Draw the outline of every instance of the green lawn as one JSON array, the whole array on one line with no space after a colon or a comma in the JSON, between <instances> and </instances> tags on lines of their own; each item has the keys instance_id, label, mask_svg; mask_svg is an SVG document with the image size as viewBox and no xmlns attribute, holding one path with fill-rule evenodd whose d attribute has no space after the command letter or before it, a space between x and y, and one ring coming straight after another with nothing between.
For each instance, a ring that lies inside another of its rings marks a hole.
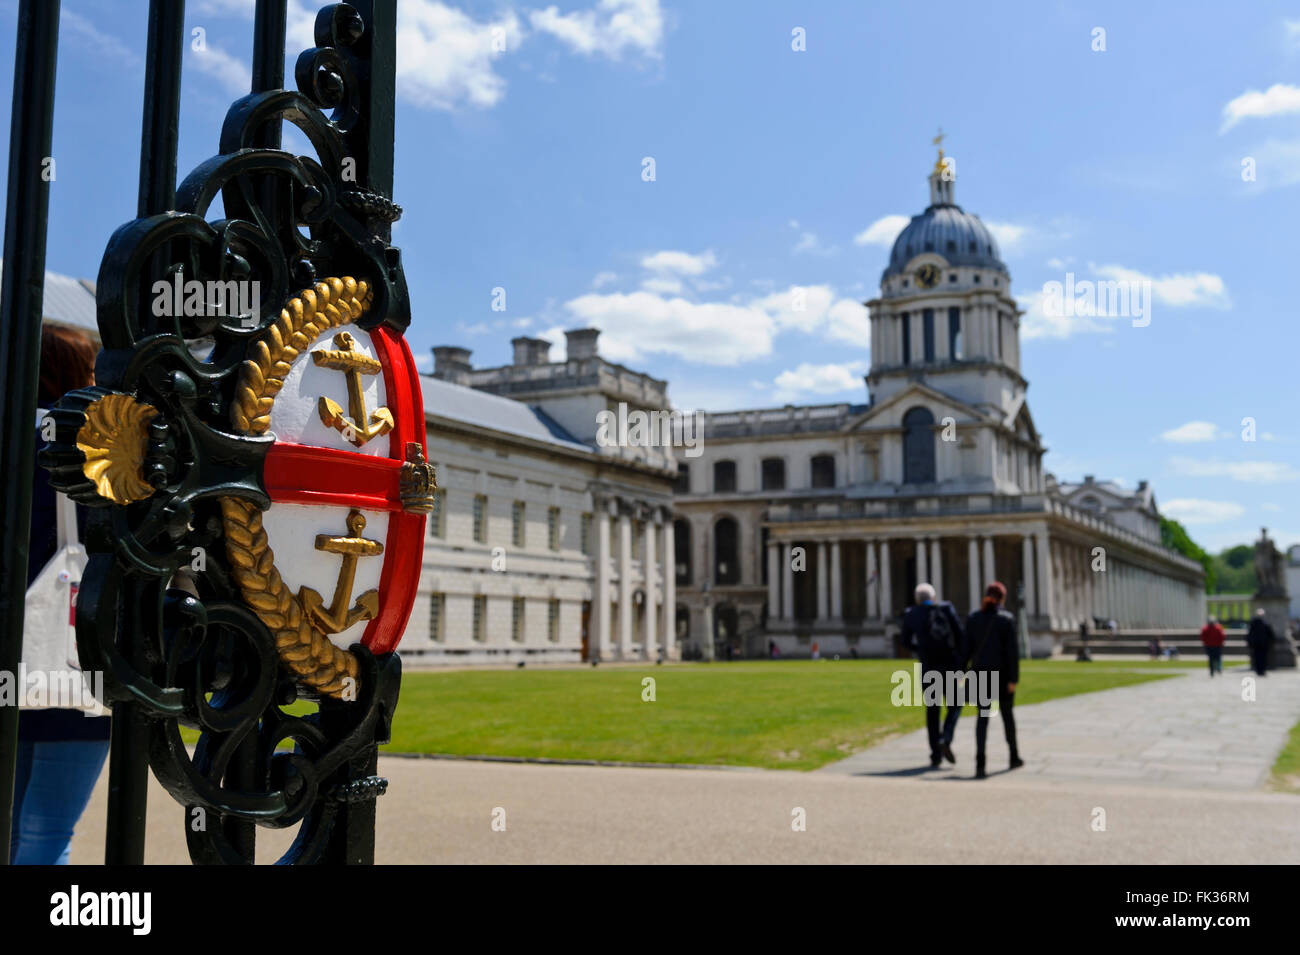
<instances>
[{"instance_id":1,"label":"green lawn","mask_svg":"<svg viewBox=\"0 0 1300 955\"><path fill-rule=\"evenodd\" d=\"M1300 793L1300 723L1297 723L1291 730L1286 744L1275 762L1272 772L1272 784L1273 788L1289 792Z\"/></svg>"},{"instance_id":2,"label":"green lawn","mask_svg":"<svg viewBox=\"0 0 1300 955\"><path fill-rule=\"evenodd\" d=\"M892 706L890 674L910 666L909 661L873 660L869 661L788 661L630 668L430 671L405 673L389 752L514 756L813 769L849 755L895 733L924 726L922 708ZM1018 705L1164 678L1159 671L1193 666L1144 661L1080 665L1069 662L1034 661L1023 664ZM655 678L656 701L642 701L642 679Z\"/></svg>"}]
</instances>

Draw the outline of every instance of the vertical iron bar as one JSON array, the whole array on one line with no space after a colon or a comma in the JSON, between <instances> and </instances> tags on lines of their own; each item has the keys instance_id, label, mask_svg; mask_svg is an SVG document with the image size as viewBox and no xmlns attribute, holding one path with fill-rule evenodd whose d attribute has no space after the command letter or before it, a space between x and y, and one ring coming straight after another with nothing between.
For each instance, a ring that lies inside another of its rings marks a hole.
<instances>
[{"instance_id":1,"label":"vertical iron bar","mask_svg":"<svg viewBox=\"0 0 1300 955\"><path fill-rule=\"evenodd\" d=\"M4 427L0 429L0 455L12 481L5 500L0 545L0 670L15 675L21 658L35 449L35 414L37 399L50 183L45 177L45 161L51 154L60 0L22 0L17 20L0 314L0 363L5 383ZM12 706L0 706L0 865L9 863L19 708L17 699Z\"/></svg>"},{"instance_id":2,"label":"vertical iron bar","mask_svg":"<svg viewBox=\"0 0 1300 955\"><path fill-rule=\"evenodd\" d=\"M351 139L364 143L364 154L356 157L362 167L360 179L367 189L390 199L393 194L395 116L396 0L353 0L353 5L361 15L366 27L356 55L370 66L364 82L360 127ZM341 806L324 861L329 864L372 865L374 861L376 802L372 799ZM332 782L346 782L376 775L378 744L370 744L335 775ZM342 734L345 721L332 701L323 701L321 707L321 725L328 735L333 723ZM391 226L376 223L376 231L386 241L391 240Z\"/></svg>"},{"instance_id":3,"label":"vertical iron bar","mask_svg":"<svg viewBox=\"0 0 1300 955\"><path fill-rule=\"evenodd\" d=\"M252 93L282 88L284 79L284 51L287 16L287 0L257 0L254 27L254 45L252 65ZM264 781L259 778L258 739L256 733L250 733L236 749L226 773L226 784L233 790L251 792L262 788ZM232 817L223 820L223 832L233 848L250 864L255 863L256 827L252 822ZM266 124L259 132L255 145L260 148L277 149L281 143L281 125L278 119ZM264 214L275 216L275 177L265 176L259 188Z\"/></svg>"},{"instance_id":4,"label":"vertical iron bar","mask_svg":"<svg viewBox=\"0 0 1300 955\"><path fill-rule=\"evenodd\" d=\"M150 0L137 216L145 217L167 211L174 207L179 118L179 106L184 27L184 0ZM105 863L112 865L138 865L143 863L148 785L149 726L139 704L117 703L114 707L111 732ZM131 602L125 617L121 645L124 653L138 669L147 665L138 627L134 625L136 602Z\"/></svg>"}]
</instances>

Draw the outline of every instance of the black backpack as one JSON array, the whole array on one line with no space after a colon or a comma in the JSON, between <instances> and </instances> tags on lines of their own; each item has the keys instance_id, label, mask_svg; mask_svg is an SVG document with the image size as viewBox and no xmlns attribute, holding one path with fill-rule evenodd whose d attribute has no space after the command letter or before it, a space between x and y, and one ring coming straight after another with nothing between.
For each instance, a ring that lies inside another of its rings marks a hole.
<instances>
[{"instance_id":1,"label":"black backpack","mask_svg":"<svg viewBox=\"0 0 1300 955\"><path fill-rule=\"evenodd\" d=\"M929 617L929 625L930 637L932 641L947 648L955 657L958 651L956 636L952 628L949 616L941 605L932 605Z\"/></svg>"}]
</instances>

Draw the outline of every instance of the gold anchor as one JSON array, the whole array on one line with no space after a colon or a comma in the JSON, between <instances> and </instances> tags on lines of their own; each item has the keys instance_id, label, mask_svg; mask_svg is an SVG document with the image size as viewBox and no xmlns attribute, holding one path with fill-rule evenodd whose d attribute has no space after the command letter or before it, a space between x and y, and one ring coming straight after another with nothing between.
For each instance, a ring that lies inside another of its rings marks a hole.
<instances>
[{"instance_id":1,"label":"gold anchor","mask_svg":"<svg viewBox=\"0 0 1300 955\"><path fill-rule=\"evenodd\" d=\"M394 424L391 412L385 407L380 408L367 420L364 395L362 389L361 376L378 374L382 369L381 362L354 349L354 338L346 331L335 335L333 339L334 349L320 349L312 353L313 362L318 366L345 372L348 384L350 420L344 416L343 409L329 397L321 396L318 401L319 416L326 427L332 427L341 432L346 440L358 447L393 430Z\"/></svg>"},{"instance_id":2,"label":"gold anchor","mask_svg":"<svg viewBox=\"0 0 1300 955\"><path fill-rule=\"evenodd\" d=\"M343 558L332 602L327 611L320 593L306 587L300 588L299 596L305 611L323 633L329 634L342 632L361 620L372 619L378 614L378 590L372 589L358 597L354 606L349 609L357 564L360 557L382 555L385 546L380 542L361 537L367 522L359 510L351 509L346 521L349 537L316 536L315 549L326 552L340 554Z\"/></svg>"}]
</instances>

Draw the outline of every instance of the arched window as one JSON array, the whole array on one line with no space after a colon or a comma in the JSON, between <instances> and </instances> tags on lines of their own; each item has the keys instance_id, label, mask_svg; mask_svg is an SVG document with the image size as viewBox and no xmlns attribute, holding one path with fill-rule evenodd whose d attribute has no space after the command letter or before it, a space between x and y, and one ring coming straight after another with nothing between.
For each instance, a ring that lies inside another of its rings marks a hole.
<instances>
[{"instance_id":1,"label":"arched window","mask_svg":"<svg viewBox=\"0 0 1300 955\"><path fill-rule=\"evenodd\" d=\"M833 455L824 454L815 456L811 460L811 487L816 488L835 488L835 460Z\"/></svg>"},{"instance_id":2,"label":"arched window","mask_svg":"<svg viewBox=\"0 0 1300 955\"><path fill-rule=\"evenodd\" d=\"M932 483L936 480L935 471L935 436L933 430L934 419L932 413L924 407L910 409L903 417L904 483Z\"/></svg>"},{"instance_id":3,"label":"arched window","mask_svg":"<svg viewBox=\"0 0 1300 955\"><path fill-rule=\"evenodd\" d=\"M688 587L692 582L691 539L691 525L685 518L678 518L673 521L674 541L674 557L676 584Z\"/></svg>"},{"instance_id":4,"label":"arched window","mask_svg":"<svg viewBox=\"0 0 1300 955\"><path fill-rule=\"evenodd\" d=\"M738 536L738 526L735 520L725 516L716 522L714 528L715 574L715 583L719 585L738 584L740 579Z\"/></svg>"},{"instance_id":5,"label":"arched window","mask_svg":"<svg viewBox=\"0 0 1300 955\"><path fill-rule=\"evenodd\" d=\"M1091 510L1101 510L1101 502L1096 496L1088 495L1081 498L1078 503L1078 507Z\"/></svg>"},{"instance_id":6,"label":"arched window","mask_svg":"<svg viewBox=\"0 0 1300 955\"><path fill-rule=\"evenodd\" d=\"M734 492L736 488L736 465L734 461L726 460L714 462L714 492Z\"/></svg>"},{"instance_id":7,"label":"arched window","mask_svg":"<svg viewBox=\"0 0 1300 955\"><path fill-rule=\"evenodd\" d=\"M761 468L761 484L762 490L782 490L786 488L785 463L782 458L767 458L762 461Z\"/></svg>"}]
</instances>

